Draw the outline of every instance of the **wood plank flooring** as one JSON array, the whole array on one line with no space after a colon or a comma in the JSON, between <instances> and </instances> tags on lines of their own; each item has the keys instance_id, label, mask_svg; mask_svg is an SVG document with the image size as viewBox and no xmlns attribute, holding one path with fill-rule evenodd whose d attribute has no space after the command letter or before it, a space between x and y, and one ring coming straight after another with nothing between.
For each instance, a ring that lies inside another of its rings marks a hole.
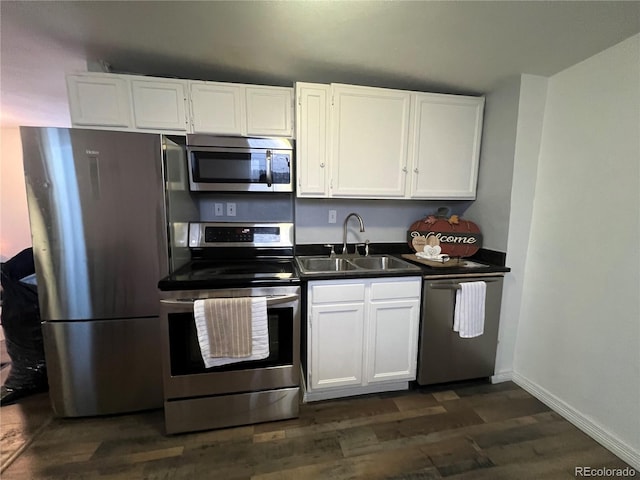
<instances>
[{"instance_id":1,"label":"wood plank flooring","mask_svg":"<svg viewBox=\"0 0 640 480\"><path fill-rule=\"evenodd\" d=\"M21 435L26 447L1 473L2 480L27 479L249 479L253 480L322 479L382 479L405 480L432 479L574 479L576 466L626 468L626 464L526 392L510 382L494 385L477 382L444 387L415 389L408 391L320 402L302 405L299 419L172 436L165 436L162 411L115 416L78 419L52 419L45 394L2 409L2 450L9 444L4 437L18 431L16 422L22 417L13 412L13 424L6 423L6 408L40 405L38 421L32 420L30 429Z\"/></svg>"}]
</instances>

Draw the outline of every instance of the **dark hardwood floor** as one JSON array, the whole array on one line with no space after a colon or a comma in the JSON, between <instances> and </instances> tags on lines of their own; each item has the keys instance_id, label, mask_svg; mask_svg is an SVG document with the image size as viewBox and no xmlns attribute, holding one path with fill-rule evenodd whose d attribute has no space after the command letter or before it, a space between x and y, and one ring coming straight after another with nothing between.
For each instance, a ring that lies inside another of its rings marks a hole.
<instances>
[{"instance_id":1,"label":"dark hardwood floor","mask_svg":"<svg viewBox=\"0 0 640 480\"><path fill-rule=\"evenodd\" d=\"M575 479L575 466L625 468L625 463L516 385L510 382L495 385L475 383L305 404L301 408L300 417L292 420L173 436L164 435L162 411L104 417L77 419L52 419L46 393L27 398L16 405L1 408L3 480L24 479L255 479L392 479L401 480L436 479Z\"/></svg>"}]
</instances>

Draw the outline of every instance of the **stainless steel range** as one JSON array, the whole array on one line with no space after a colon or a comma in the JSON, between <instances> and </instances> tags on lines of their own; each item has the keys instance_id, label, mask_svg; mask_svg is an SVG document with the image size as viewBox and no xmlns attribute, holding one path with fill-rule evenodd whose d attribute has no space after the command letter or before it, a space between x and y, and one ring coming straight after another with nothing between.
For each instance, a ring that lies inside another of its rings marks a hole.
<instances>
[{"instance_id":1,"label":"stainless steel range","mask_svg":"<svg viewBox=\"0 0 640 480\"><path fill-rule=\"evenodd\" d=\"M160 281L164 400L166 430L169 434L292 418L298 416L300 363L300 283L293 261L293 223L270 224L192 223L189 227L189 243L193 261ZM194 300L218 298L264 297L266 302L269 354L261 360L247 360L209 368L205 367L195 322Z\"/></svg>"}]
</instances>

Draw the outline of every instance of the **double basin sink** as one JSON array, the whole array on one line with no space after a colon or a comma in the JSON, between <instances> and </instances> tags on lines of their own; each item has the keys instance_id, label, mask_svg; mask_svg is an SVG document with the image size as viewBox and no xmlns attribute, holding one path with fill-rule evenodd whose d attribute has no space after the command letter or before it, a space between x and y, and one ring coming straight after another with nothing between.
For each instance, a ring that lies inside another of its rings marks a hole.
<instances>
[{"instance_id":1,"label":"double basin sink","mask_svg":"<svg viewBox=\"0 0 640 480\"><path fill-rule=\"evenodd\" d=\"M335 257L299 256L295 257L297 264L302 274L318 274L341 273L349 274L382 272L383 273L390 273L395 272L399 273L412 272L419 274L421 271L420 267L392 256L386 255L372 255L374 256Z\"/></svg>"}]
</instances>

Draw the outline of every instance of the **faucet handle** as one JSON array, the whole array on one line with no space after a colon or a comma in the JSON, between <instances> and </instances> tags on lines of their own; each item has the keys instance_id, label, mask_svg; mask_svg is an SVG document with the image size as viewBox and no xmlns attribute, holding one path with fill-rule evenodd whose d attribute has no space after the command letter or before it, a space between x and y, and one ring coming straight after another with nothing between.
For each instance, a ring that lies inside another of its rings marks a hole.
<instances>
[{"instance_id":1,"label":"faucet handle","mask_svg":"<svg viewBox=\"0 0 640 480\"><path fill-rule=\"evenodd\" d=\"M325 244L324 246L331 249L330 254L329 253L330 258L335 257L336 255L335 251L334 246L333 244Z\"/></svg>"},{"instance_id":2,"label":"faucet handle","mask_svg":"<svg viewBox=\"0 0 640 480\"><path fill-rule=\"evenodd\" d=\"M359 249L360 247L364 247L364 256L369 256L369 248L370 242L367 238L364 243L359 243L355 245L355 249L354 253L360 256L361 254Z\"/></svg>"}]
</instances>

